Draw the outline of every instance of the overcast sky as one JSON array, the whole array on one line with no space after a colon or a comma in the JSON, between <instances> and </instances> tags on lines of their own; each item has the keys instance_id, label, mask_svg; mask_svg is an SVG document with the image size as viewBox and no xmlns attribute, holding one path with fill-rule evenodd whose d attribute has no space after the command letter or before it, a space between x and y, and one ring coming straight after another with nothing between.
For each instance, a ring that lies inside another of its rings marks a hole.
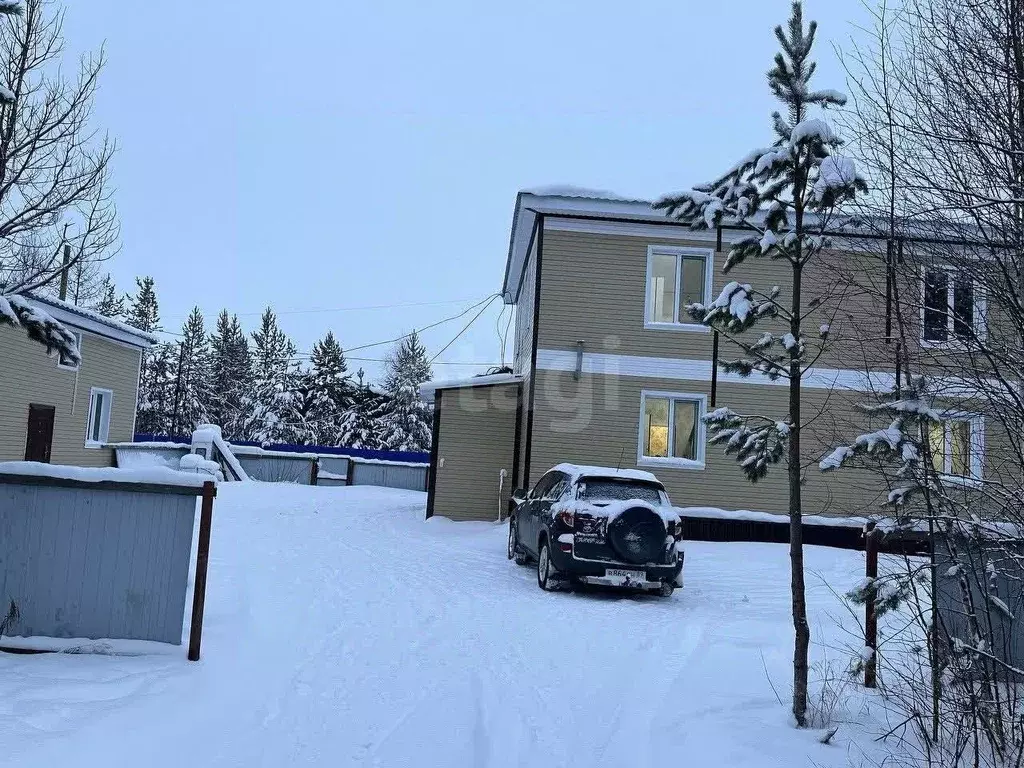
<instances>
[{"instance_id":1,"label":"overcast sky","mask_svg":"<svg viewBox=\"0 0 1024 768\"><path fill-rule=\"evenodd\" d=\"M532 2L307 0L302 3L220 0L190 8L159 3L96 0L69 5L66 26L69 54L106 44L109 59L97 105L97 122L121 144L114 168L125 248L110 268L120 288L129 289L136 274L155 277L165 327L175 331L195 303L211 322L223 306L238 314L250 330L268 303L303 352L331 328L346 349L385 340L438 321L500 290L516 190L530 185L568 183L648 197L705 180L769 137L772 104L764 76L776 48L771 27L787 18L789 0ZM848 38L865 13L854 0L809 0L804 14L820 21L818 87L842 87L844 78L831 46ZM437 362L500 363L499 299ZM458 334L467 317L423 333L432 355ZM455 378L483 368L437 363L434 378ZM377 376L377 362L353 360L349 365ZM381 358L387 348L374 346L349 357Z\"/></svg>"}]
</instances>

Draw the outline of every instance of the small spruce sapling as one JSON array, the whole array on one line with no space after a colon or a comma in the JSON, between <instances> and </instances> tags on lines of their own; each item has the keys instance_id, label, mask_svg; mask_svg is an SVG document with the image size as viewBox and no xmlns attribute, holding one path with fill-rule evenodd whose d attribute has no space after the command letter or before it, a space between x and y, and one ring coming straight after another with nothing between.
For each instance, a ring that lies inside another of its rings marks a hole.
<instances>
[{"instance_id":1,"label":"small spruce sapling","mask_svg":"<svg viewBox=\"0 0 1024 768\"><path fill-rule=\"evenodd\" d=\"M845 95L832 90L813 90L809 85L817 65L810 57L817 27L813 21L805 29L800 2L794 2L787 27L777 26L774 32L781 48L768 75L769 88L786 109L771 115L775 139L770 147L753 149L718 179L685 192L664 196L654 206L695 229L712 229L725 224L753 231L732 243L722 269L726 274L753 257L787 262L791 267L791 296L784 303L779 285L761 291L746 283L731 281L711 303L696 302L685 307L691 317L719 332L741 349L741 357L721 364L724 370L746 376L758 373L772 380L788 379L789 411L782 418L740 414L723 407L704 417L711 430L711 443L725 444L727 452L736 454L742 470L752 482L764 477L772 465L787 459L788 467L793 616L795 632L793 713L798 725L806 727L809 630L807 623L803 571L800 433L801 429L801 378L825 348L829 328L822 324L814 341L804 336L804 321L820 307L802 297L803 268L829 244L824 235L837 208L867 187L850 159L835 154L843 142L825 119L811 112L846 103ZM787 326L785 333L767 331L752 341L745 333L765 321Z\"/></svg>"}]
</instances>

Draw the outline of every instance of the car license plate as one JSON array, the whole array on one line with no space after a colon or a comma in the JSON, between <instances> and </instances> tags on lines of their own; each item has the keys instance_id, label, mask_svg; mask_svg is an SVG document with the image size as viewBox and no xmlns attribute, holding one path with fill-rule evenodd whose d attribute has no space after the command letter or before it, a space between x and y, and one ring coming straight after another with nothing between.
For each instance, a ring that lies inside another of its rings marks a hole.
<instances>
[{"instance_id":1,"label":"car license plate","mask_svg":"<svg viewBox=\"0 0 1024 768\"><path fill-rule=\"evenodd\" d=\"M606 577L633 583L641 583L646 581L646 573L643 571L638 571L619 569L606 569Z\"/></svg>"}]
</instances>

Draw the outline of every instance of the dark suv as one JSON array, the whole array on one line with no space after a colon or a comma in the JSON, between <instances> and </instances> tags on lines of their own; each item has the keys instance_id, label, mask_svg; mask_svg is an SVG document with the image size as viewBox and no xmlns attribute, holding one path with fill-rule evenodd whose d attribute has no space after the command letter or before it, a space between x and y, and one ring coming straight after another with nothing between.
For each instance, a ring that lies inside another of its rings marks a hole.
<instances>
[{"instance_id":1,"label":"dark suv","mask_svg":"<svg viewBox=\"0 0 1024 768\"><path fill-rule=\"evenodd\" d=\"M561 464L548 471L529 494L517 490L513 495L514 510L509 519L508 557L520 564L536 561L538 584L544 590L555 590L572 583L581 583L656 591L667 597L682 581L683 551L681 521L670 502L663 486L654 475L647 472Z\"/></svg>"}]
</instances>

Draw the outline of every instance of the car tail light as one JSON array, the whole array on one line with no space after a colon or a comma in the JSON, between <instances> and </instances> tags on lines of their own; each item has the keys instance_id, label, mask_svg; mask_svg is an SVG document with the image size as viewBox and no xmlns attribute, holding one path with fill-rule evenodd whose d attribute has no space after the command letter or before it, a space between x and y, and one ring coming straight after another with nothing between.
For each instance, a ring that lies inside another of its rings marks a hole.
<instances>
[{"instance_id":1,"label":"car tail light","mask_svg":"<svg viewBox=\"0 0 1024 768\"><path fill-rule=\"evenodd\" d=\"M681 521L667 523L667 529L668 535L672 537L677 541L682 540L683 526Z\"/></svg>"},{"instance_id":2,"label":"car tail light","mask_svg":"<svg viewBox=\"0 0 1024 768\"><path fill-rule=\"evenodd\" d=\"M566 510L563 510L558 513L558 519L571 530L574 526L574 511L570 509Z\"/></svg>"}]
</instances>

